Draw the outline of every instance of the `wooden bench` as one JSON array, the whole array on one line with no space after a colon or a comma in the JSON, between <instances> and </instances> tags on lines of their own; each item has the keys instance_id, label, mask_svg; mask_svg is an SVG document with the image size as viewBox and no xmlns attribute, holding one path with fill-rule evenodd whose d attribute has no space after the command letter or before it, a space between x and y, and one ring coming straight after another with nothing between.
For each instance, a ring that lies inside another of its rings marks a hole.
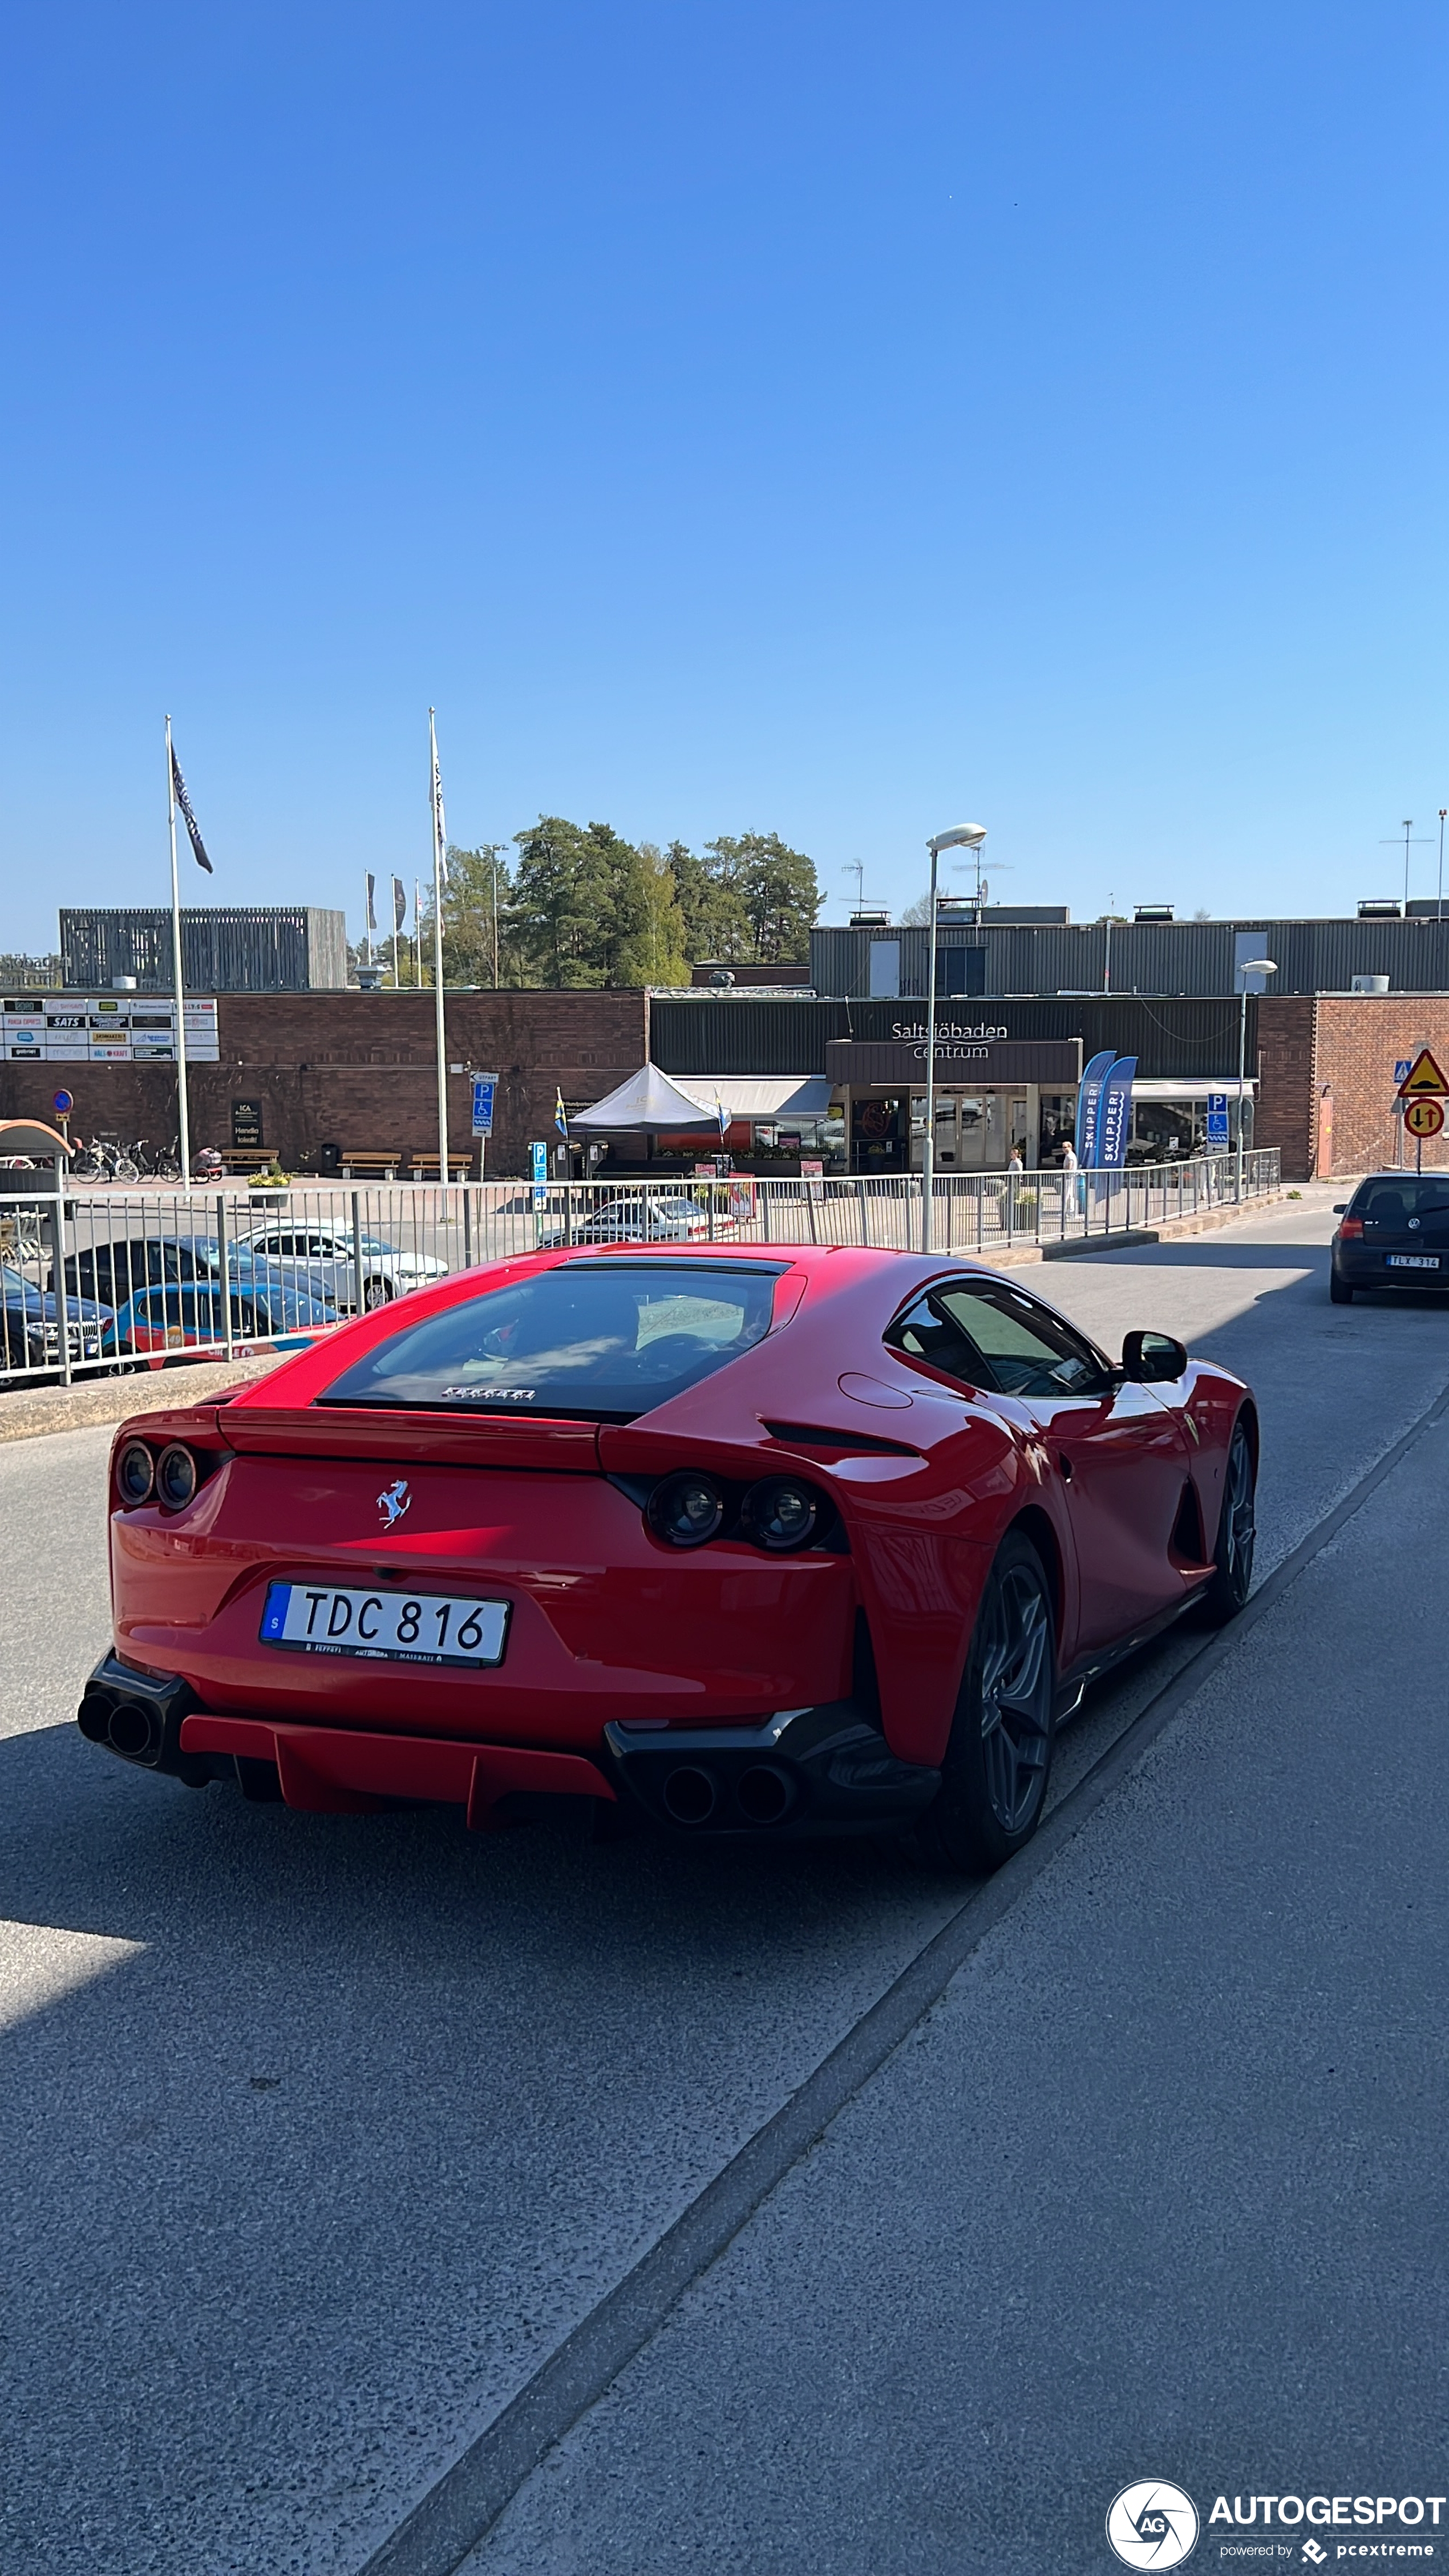
<instances>
[{"instance_id":1,"label":"wooden bench","mask_svg":"<svg viewBox=\"0 0 1449 2576\"><path fill-rule=\"evenodd\" d=\"M343 1151L341 1158L341 1174L343 1179L362 1178L396 1180L402 1157L399 1152L357 1151Z\"/></svg>"},{"instance_id":2,"label":"wooden bench","mask_svg":"<svg viewBox=\"0 0 1449 2576\"><path fill-rule=\"evenodd\" d=\"M277 1158L270 1149L223 1149L221 1158L226 1172L245 1173L270 1169Z\"/></svg>"},{"instance_id":3,"label":"wooden bench","mask_svg":"<svg viewBox=\"0 0 1449 2576\"><path fill-rule=\"evenodd\" d=\"M435 1152L431 1154L412 1154L407 1159L412 1178L416 1180L437 1176L439 1168L439 1155ZM449 1179L453 1181L465 1180L469 1177L472 1159L469 1153L455 1153L450 1150L448 1158Z\"/></svg>"}]
</instances>

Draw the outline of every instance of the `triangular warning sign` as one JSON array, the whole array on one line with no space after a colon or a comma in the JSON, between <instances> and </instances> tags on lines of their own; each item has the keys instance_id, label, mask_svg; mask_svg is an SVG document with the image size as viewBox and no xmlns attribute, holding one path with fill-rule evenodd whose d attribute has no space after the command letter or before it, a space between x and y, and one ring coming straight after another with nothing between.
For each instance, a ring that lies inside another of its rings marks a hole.
<instances>
[{"instance_id":1,"label":"triangular warning sign","mask_svg":"<svg viewBox=\"0 0 1449 2576\"><path fill-rule=\"evenodd\" d=\"M1399 1088L1398 1096L1403 1099L1427 1096L1449 1096L1449 1084L1432 1053L1426 1048L1421 1050Z\"/></svg>"}]
</instances>

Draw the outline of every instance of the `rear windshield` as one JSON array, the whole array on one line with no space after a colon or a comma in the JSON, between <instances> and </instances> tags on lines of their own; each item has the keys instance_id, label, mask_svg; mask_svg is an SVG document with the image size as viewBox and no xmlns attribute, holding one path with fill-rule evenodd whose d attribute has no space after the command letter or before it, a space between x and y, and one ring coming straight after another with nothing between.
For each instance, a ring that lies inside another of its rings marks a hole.
<instances>
[{"instance_id":1,"label":"rear windshield","mask_svg":"<svg viewBox=\"0 0 1449 2576\"><path fill-rule=\"evenodd\" d=\"M1421 1178L1406 1173L1402 1178L1376 1179L1365 1186L1352 1203L1352 1212L1361 1219L1367 1232L1417 1232L1439 1243L1449 1242L1449 1177Z\"/></svg>"},{"instance_id":2,"label":"rear windshield","mask_svg":"<svg viewBox=\"0 0 1449 2576\"><path fill-rule=\"evenodd\" d=\"M630 1420L697 1383L758 1342L769 1329L776 1269L762 1265L709 1267L693 1262L598 1265L569 1263L477 1297L397 1332L334 1382L319 1403L544 1415L610 1421Z\"/></svg>"}]
</instances>

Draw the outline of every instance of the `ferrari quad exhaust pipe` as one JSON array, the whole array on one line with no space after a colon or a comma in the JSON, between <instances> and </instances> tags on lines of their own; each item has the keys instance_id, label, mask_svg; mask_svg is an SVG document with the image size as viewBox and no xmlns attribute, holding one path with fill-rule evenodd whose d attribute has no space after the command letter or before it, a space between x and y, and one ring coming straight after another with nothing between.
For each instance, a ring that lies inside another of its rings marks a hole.
<instances>
[{"instance_id":1,"label":"ferrari quad exhaust pipe","mask_svg":"<svg viewBox=\"0 0 1449 2576\"><path fill-rule=\"evenodd\" d=\"M162 1733L160 1712L139 1701L91 1692L83 1702L80 1719L82 1730L91 1741L105 1744L125 1760L154 1765L160 1750Z\"/></svg>"},{"instance_id":2,"label":"ferrari quad exhaust pipe","mask_svg":"<svg viewBox=\"0 0 1449 2576\"><path fill-rule=\"evenodd\" d=\"M745 1769L735 1783L736 1798L741 1811L752 1825L767 1826L782 1821L793 1803L793 1787L789 1775L777 1765L758 1764Z\"/></svg>"},{"instance_id":3,"label":"ferrari quad exhaust pipe","mask_svg":"<svg viewBox=\"0 0 1449 2576\"><path fill-rule=\"evenodd\" d=\"M662 1786L662 1802L671 1820L680 1826L695 1827L704 1825L714 1813L719 1801L719 1788L713 1773L700 1766L682 1764L669 1772Z\"/></svg>"}]
</instances>

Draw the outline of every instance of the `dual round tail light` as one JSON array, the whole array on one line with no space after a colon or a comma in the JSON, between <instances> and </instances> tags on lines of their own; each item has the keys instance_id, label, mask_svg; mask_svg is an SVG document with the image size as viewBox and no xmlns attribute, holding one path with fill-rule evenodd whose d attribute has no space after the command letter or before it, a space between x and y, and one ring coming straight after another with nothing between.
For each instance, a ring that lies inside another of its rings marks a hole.
<instances>
[{"instance_id":1,"label":"dual round tail light","mask_svg":"<svg viewBox=\"0 0 1449 2576\"><path fill-rule=\"evenodd\" d=\"M145 1442L128 1442L117 1461L116 1478L119 1495L126 1507L137 1507L153 1499L169 1509L180 1510L192 1501L200 1481L200 1470L194 1454L182 1443L169 1443L157 1457Z\"/></svg>"},{"instance_id":2,"label":"dual round tail light","mask_svg":"<svg viewBox=\"0 0 1449 2576\"><path fill-rule=\"evenodd\" d=\"M749 1489L738 1509L739 1534L768 1553L789 1553L806 1547L834 1516L815 1489L795 1477L780 1476L762 1480ZM707 1473L685 1470L665 1478L650 1494L645 1516L656 1535L677 1548L695 1548L720 1534L731 1514L729 1499L720 1484Z\"/></svg>"}]
</instances>

